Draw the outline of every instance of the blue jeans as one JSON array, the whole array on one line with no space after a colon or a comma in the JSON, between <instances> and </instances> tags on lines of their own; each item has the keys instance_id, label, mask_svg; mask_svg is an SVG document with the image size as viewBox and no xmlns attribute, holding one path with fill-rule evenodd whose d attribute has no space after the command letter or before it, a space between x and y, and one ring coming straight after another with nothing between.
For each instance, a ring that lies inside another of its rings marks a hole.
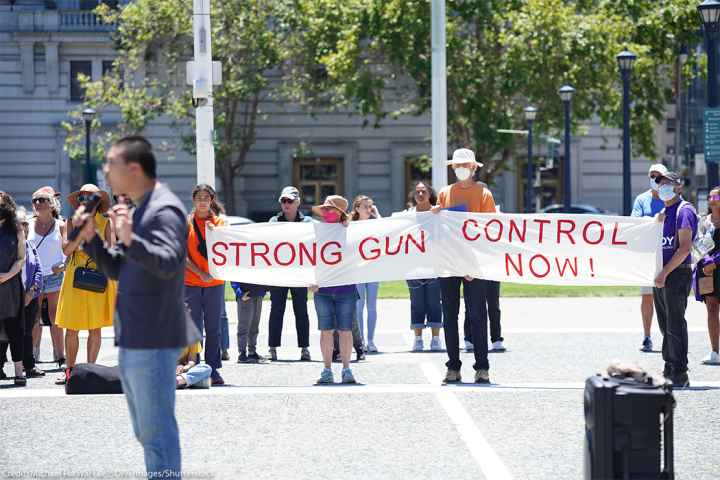
<instances>
[{"instance_id":1,"label":"blue jeans","mask_svg":"<svg viewBox=\"0 0 720 480\"><path fill-rule=\"evenodd\" d=\"M442 328L442 311L441 302L440 283L438 279L432 278L433 279L407 280L410 296L411 320L411 329L438 328Z\"/></svg>"},{"instance_id":2,"label":"blue jeans","mask_svg":"<svg viewBox=\"0 0 720 480\"><path fill-rule=\"evenodd\" d=\"M200 363L195 365L184 374L188 386L192 387L204 380L210 378L212 370L210 366L204 363Z\"/></svg>"},{"instance_id":3,"label":"blue jeans","mask_svg":"<svg viewBox=\"0 0 720 480\"><path fill-rule=\"evenodd\" d=\"M185 293L185 301L190 308L191 318L200 332L205 332L205 339L204 346L205 354L204 358L206 363L212 367L212 378L220 377L217 371L221 367L220 336L220 320L222 307L224 303L224 285L210 287L200 287L186 286Z\"/></svg>"},{"instance_id":4,"label":"blue jeans","mask_svg":"<svg viewBox=\"0 0 720 480\"><path fill-rule=\"evenodd\" d=\"M318 328L322 331L332 330L347 331L352 331L353 318L357 299L357 295L354 293L339 294L315 293L314 300L316 311L318 318Z\"/></svg>"},{"instance_id":5,"label":"blue jeans","mask_svg":"<svg viewBox=\"0 0 720 480\"><path fill-rule=\"evenodd\" d=\"M220 344L221 350L229 350L230 341L229 338L229 324L227 315L226 310L226 305L224 299L223 299L221 315L221 321L220 325L221 333Z\"/></svg>"},{"instance_id":6,"label":"blue jeans","mask_svg":"<svg viewBox=\"0 0 720 480\"><path fill-rule=\"evenodd\" d=\"M379 282L370 282L372 283L356 284L359 296L359 298L356 303L356 314L361 336L363 340L367 343L374 341L374 336L377 319L377 301L379 286ZM365 335L364 320L364 307L367 302L367 336Z\"/></svg>"},{"instance_id":7,"label":"blue jeans","mask_svg":"<svg viewBox=\"0 0 720 480\"><path fill-rule=\"evenodd\" d=\"M149 475L167 471L176 472L178 476L181 471L181 454L178 427L175 416L176 364L182 349L178 348L156 349L135 349L119 348L119 372L135 436L143 447L146 469Z\"/></svg>"}]
</instances>

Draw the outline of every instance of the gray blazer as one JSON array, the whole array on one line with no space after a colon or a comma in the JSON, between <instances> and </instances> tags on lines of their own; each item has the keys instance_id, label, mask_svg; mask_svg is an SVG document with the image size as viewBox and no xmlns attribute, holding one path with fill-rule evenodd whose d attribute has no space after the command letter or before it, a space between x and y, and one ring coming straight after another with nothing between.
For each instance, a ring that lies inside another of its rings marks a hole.
<instances>
[{"instance_id":1,"label":"gray blazer","mask_svg":"<svg viewBox=\"0 0 720 480\"><path fill-rule=\"evenodd\" d=\"M129 248L121 244L108 251L98 235L83 249L96 261L99 269L110 278L119 280L117 303L118 316L115 321L115 342L119 347L149 349L183 347L200 340L200 335L186 311L184 301L184 286L187 234L186 214L182 203L165 185L157 183L154 189L142 199L133 214L133 241Z\"/></svg>"}]
</instances>

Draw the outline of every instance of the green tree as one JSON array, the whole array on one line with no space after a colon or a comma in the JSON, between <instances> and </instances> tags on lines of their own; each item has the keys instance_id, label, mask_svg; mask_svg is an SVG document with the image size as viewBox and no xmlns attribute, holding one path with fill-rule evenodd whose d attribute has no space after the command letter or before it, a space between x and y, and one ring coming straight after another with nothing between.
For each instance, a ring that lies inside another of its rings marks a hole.
<instances>
[{"instance_id":1,"label":"green tree","mask_svg":"<svg viewBox=\"0 0 720 480\"><path fill-rule=\"evenodd\" d=\"M635 153L655 158L654 129L671 98L671 67L681 44L697 41L697 1L681 0L447 0L448 142L473 148L486 165L482 172L487 180L507 168L520 139L496 131L524 126L523 109L528 103L539 107L536 129L553 134L563 128L562 104L557 92L561 84L570 83L577 89L572 104L574 128L596 115L606 126L621 126L621 82L615 57L625 46L639 55L633 76L632 131ZM297 49L291 82L293 98L315 106L352 106L360 115L372 117L377 126L384 118L405 113L420 114L431 108L431 32L430 1L424 0L295 0L296 7L301 13L285 20L291 41L286 42L290 49Z\"/></svg>"},{"instance_id":2,"label":"green tree","mask_svg":"<svg viewBox=\"0 0 720 480\"><path fill-rule=\"evenodd\" d=\"M68 132L66 147L72 157L82 151L81 110L88 105L101 111L120 111L121 123L97 143L100 150L117 135L143 132L154 119L170 117L179 131L186 151L194 154L194 109L191 103L191 89L184 84L184 62L192 57L192 0L137 0L118 11L101 4L97 11L106 22L118 24L114 37L117 54L113 71L98 82L84 81L87 96L84 104L71 113L71 121L64 124ZM229 212L235 212L235 197L234 178L242 169L248 153L256 138L256 126L262 100L273 92L267 72L280 66L282 59L282 45L277 30L272 28L275 1L270 0L225 0L212 2L212 46L214 59L222 62L223 74L222 85L215 87L213 93L214 102L216 143L215 147L216 171L221 180L223 197ZM141 65L140 59L144 60L145 76L135 75ZM94 127L101 127L101 119L96 119Z\"/></svg>"}]
</instances>

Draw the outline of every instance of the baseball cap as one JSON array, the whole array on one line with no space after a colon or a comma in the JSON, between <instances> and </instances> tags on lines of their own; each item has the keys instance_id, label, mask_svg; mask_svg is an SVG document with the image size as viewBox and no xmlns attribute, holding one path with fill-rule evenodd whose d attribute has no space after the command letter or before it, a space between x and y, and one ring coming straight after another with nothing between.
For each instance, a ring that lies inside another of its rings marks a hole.
<instances>
[{"instance_id":1,"label":"baseball cap","mask_svg":"<svg viewBox=\"0 0 720 480\"><path fill-rule=\"evenodd\" d=\"M280 202L284 199L289 199L294 201L300 199L300 193L296 187L292 186L286 186L282 191L277 201Z\"/></svg>"},{"instance_id":2,"label":"baseball cap","mask_svg":"<svg viewBox=\"0 0 720 480\"><path fill-rule=\"evenodd\" d=\"M667 168L662 164L654 164L652 165L651 165L648 171L648 175L649 175L653 172L657 172L658 173L662 176L666 175L669 172Z\"/></svg>"},{"instance_id":3,"label":"baseball cap","mask_svg":"<svg viewBox=\"0 0 720 480\"><path fill-rule=\"evenodd\" d=\"M672 184L678 185L682 184L682 178L678 173L671 171L666 171L666 173L656 178L656 182L659 183L662 178L670 180Z\"/></svg>"}]
</instances>

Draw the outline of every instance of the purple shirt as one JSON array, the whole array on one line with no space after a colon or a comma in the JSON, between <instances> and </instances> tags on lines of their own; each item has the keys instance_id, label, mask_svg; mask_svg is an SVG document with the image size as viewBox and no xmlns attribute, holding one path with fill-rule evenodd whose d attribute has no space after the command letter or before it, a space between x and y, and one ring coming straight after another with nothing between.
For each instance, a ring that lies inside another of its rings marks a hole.
<instances>
[{"instance_id":1,"label":"purple shirt","mask_svg":"<svg viewBox=\"0 0 720 480\"><path fill-rule=\"evenodd\" d=\"M29 291L31 287L35 286L35 292L33 298L37 298L41 293L43 285L42 267L39 255L34 246L31 242L26 241L26 251L25 264L22 271L22 277L24 281L24 291Z\"/></svg>"},{"instance_id":2,"label":"purple shirt","mask_svg":"<svg viewBox=\"0 0 720 480\"><path fill-rule=\"evenodd\" d=\"M665 218L663 226L663 236L662 240L663 256L663 266L667 265L679 247L679 241L677 238L677 231L681 229L690 229L692 233L691 238L695 238L697 231L698 223L698 219L694 209L689 203L682 200L669 207L665 207ZM691 265L691 256L690 253L683 263L683 264Z\"/></svg>"},{"instance_id":3,"label":"purple shirt","mask_svg":"<svg viewBox=\"0 0 720 480\"><path fill-rule=\"evenodd\" d=\"M356 291L356 285L342 285L344 286L326 287L319 288L318 293L325 294L348 294Z\"/></svg>"}]
</instances>

